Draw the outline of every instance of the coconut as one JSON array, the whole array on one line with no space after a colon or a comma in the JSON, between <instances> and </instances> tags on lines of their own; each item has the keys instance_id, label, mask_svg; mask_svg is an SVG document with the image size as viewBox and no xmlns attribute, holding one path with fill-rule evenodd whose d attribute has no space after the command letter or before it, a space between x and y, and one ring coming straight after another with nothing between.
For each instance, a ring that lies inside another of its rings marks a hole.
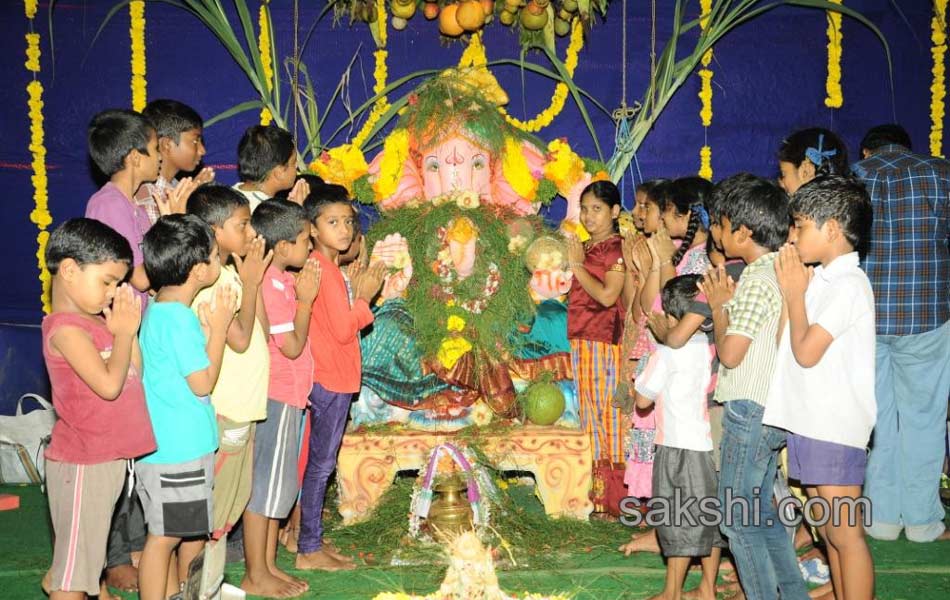
<instances>
[{"instance_id":1,"label":"coconut","mask_svg":"<svg viewBox=\"0 0 950 600\"><path fill-rule=\"evenodd\" d=\"M459 5L455 4L443 6L439 14L439 25L440 31L443 35L451 37L458 37L465 31L458 22L456 18Z\"/></svg>"},{"instance_id":2,"label":"coconut","mask_svg":"<svg viewBox=\"0 0 950 600\"><path fill-rule=\"evenodd\" d=\"M523 393L523 404L526 418L534 424L544 426L552 425L561 417L565 409L566 401L563 393L558 385L552 381L540 381L530 385Z\"/></svg>"},{"instance_id":3,"label":"coconut","mask_svg":"<svg viewBox=\"0 0 950 600\"><path fill-rule=\"evenodd\" d=\"M484 25L485 17L485 13L479 0L466 0L458 5L455 18L459 26L468 32L476 31Z\"/></svg>"}]
</instances>

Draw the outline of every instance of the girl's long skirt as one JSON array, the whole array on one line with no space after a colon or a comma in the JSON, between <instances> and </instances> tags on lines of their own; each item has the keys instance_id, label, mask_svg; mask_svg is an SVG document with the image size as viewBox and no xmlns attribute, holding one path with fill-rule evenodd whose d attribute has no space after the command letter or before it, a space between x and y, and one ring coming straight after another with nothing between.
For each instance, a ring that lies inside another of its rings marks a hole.
<instances>
[{"instance_id":1,"label":"girl's long skirt","mask_svg":"<svg viewBox=\"0 0 950 600\"><path fill-rule=\"evenodd\" d=\"M581 427L587 431L591 438L594 460L608 459L614 463L624 463L624 420L620 410L612 407L612 400L620 372L620 345L580 339L570 339L575 386L579 405Z\"/></svg>"}]
</instances>

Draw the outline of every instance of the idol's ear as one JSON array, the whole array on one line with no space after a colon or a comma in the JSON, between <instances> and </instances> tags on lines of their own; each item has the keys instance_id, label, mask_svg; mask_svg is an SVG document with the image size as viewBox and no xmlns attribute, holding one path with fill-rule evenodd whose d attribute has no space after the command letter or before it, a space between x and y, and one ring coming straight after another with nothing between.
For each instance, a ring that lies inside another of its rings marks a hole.
<instances>
[{"instance_id":1,"label":"idol's ear","mask_svg":"<svg viewBox=\"0 0 950 600\"><path fill-rule=\"evenodd\" d=\"M416 153L410 152L409 156L404 162L400 173L393 174L397 180L395 191L387 197L377 198L377 202L380 209L385 211L397 209L406 205L415 200L421 200L424 196L422 176L420 167L417 163ZM371 182L378 181L385 151L382 151L376 155L368 166L368 170Z\"/></svg>"},{"instance_id":2,"label":"idol's ear","mask_svg":"<svg viewBox=\"0 0 950 600\"><path fill-rule=\"evenodd\" d=\"M513 188L504 175L503 162L503 156L497 156L492 159L491 197L488 201L492 204L506 206L511 208L520 215L536 214L541 204L532 199L527 199L520 196ZM545 156L542 150L529 142L523 140L521 147L528 171L539 179L543 176L543 170L545 162Z\"/></svg>"}]
</instances>

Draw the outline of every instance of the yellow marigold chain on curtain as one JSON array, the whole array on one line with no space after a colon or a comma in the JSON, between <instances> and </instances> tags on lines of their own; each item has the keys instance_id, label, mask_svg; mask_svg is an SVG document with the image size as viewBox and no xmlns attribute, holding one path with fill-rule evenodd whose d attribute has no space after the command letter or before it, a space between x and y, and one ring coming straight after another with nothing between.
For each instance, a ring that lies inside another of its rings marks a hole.
<instances>
[{"instance_id":1,"label":"yellow marigold chain on curtain","mask_svg":"<svg viewBox=\"0 0 950 600\"><path fill-rule=\"evenodd\" d=\"M698 95L701 101L700 117L704 130L704 139L707 138L705 130L711 125L713 116L712 105L712 98L713 94L711 82L714 73L708 68L712 61L714 51L710 48L703 55L701 59L702 68L698 72L701 82L701 86ZM708 180L712 180L713 174L711 161L712 157L712 150L707 141L700 149L700 167L698 171L698 175ZM701 0L701 11L700 24L702 31L706 30L712 7L712 0Z\"/></svg>"},{"instance_id":2,"label":"yellow marigold chain on curtain","mask_svg":"<svg viewBox=\"0 0 950 600\"><path fill-rule=\"evenodd\" d=\"M30 145L31 161L34 207L30 214L30 220L38 227L36 256L41 286L41 302L44 313L49 314L51 308L49 295L51 279L45 260L45 256L49 235L47 228L53 222L48 207L48 188L43 107L43 86L37 77L41 69L40 35L34 32L34 20L37 9L37 0L24 0L25 14L29 21L30 32L25 37L27 43L25 67L30 72L31 81L26 85L28 113L30 121Z\"/></svg>"},{"instance_id":3,"label":"yellow marigold chain on curtain","mask_svg":"<svg viewBox=\"0 0 950 600\"><path fill-rule=\"evenodd\" d=\"M944 157L943 150L943 143L946 89L945 72L945 59L947 51L947 36L948 32L947 21L948 16L947 12L948 0L934 0L934 13L931 24L932 30L932 44L931 53L933 58L930 113L931 121L931 126L929 138L931 155L940 157Z\"/></svg>"},{"instance_id":4,"label":"yellow marigold chain on curtain","mask_svg":"<svg viewBox=\"0 0 950 600\"><path fill-rule=\"evenodd\" d=\"M269 92L273 89L273 81L274 75L271 54L270 27L270 22L268 6L269 0L262 0L259 10L259 29L258 46L265 83L266 91ZM273 116L268 108L264 107L261 111L260 116L260 125L267 126L272 122Z\"/></svg>"},{"instance_id":5,"label":"yellow marigold chain on curtain","mask_svg":"<svg viewBox=\"0 0 950 600\"><path fill-rule=\"evenodd\" d=\"M140 112L145 108L147 102L146 83L145 24L145 0L133 0L129 3L130 19L131 65L131 83L132 105L133 110Z\"/></svg>"},{"instance_id":6,"label":"yellow marigold chain on curtain","mask_svg":"<svg viewBox=\"0 0 950 600\"><path fill-rule=\"evenodd\" d=\"M555 87L549 106L532 119L527 121L520 120L510 115L503 106L498 108L503 115L508 123L525 132L534 133L546 127L560 114L564 107L570 90L565 82L559 82ZM572 23L571 37L564 61L565 69L572 78L578 63L578 56L584 45L583 26L580 19L575 17ZM486 64L484 48L478 35L477 47L473 42L463 55L463 60L472 60L475 65ZM471 40L475 42L477 36L473 35Z\"/></svg>"},{"instance_id":7,"label":"yellow marigold chain on curtain","mask_svg":"<svg viewBox=\"0 0 950 600\"><path fill-rule=\"evenodd\" d=\"M841 13L836 11L827 11L828 26L827 31L828 42L827 49L827 72L825 105L830 108L840 108L843 104L843 97L841 85L842 31L841 27L842 17ZM829 0L835 4L842 4L842 0Z\"/></svg>"},{"instance_id":8,"label":"yellow marigold chain on curtain","mask_svg":"<svg viewBox=\"0 0 950 600\"><path fill-rule=\"evenodd\" d=\"M374 96L382 94L387 85L388 73L386 62L388 55L386 48L387 40L387 18L385 0L376 0L378 17L376 25L370 23L370 27L378 26L378 37L380 46L374 53ZM351 142L353 146L360 147L366 142L371 132L382 116L391 108L386 95L381 95L375 103L367 119Z\"/></svg>"}]
</instances>

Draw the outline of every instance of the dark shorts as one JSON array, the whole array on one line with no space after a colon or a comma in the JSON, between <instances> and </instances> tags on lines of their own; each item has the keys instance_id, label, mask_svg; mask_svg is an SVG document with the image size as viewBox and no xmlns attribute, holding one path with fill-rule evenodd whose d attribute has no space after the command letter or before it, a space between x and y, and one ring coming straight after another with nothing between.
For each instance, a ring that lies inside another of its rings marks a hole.
<instances>
[{"instance_id":1,"label":"dark shorts","mask_svg":"<svg viewBox=\"0 0 950 600\"><path fill-rule=\"evenodd\" d=\"M212 490L214 475L214 454L210 453L194 460L176 464L157 464L138 462L135 467L137 481L136 488L143 507L149 534L177 538L205 537L211 532L212 514Z\"/></svg>"},{"instance_id":2,"label":"dark shorts","mask_svg":"<svg viewBox=\"0 0 950 600\"><path fill-rule=\"evenodd\" d=\"M669 515L675 515L672 509L680 499L697 498L690 507L691 520L682 515L677 517L678 523L669 522L659 525L655 528L663 556L708 556L714 547L727 547L717 524L703 524L704 520L709 522L712 516L700 514L699 502L702 498L718 498L718 480L714 466L712 451L695 451L657 445L653 465L653 497L667 499L671 508Z\"/></svg>"},{"instance_id":3,"label":"dark shorts","mask_svg":"<svg viewBox=\"0 0 950 600\"><path fill-rule=\"evenodd\" d=\"M815 439L789 433L787 438L789 478L796 479L804 486L827 485L863 485L867 463L867 450Z\"/></svg>"}]
</instances>

